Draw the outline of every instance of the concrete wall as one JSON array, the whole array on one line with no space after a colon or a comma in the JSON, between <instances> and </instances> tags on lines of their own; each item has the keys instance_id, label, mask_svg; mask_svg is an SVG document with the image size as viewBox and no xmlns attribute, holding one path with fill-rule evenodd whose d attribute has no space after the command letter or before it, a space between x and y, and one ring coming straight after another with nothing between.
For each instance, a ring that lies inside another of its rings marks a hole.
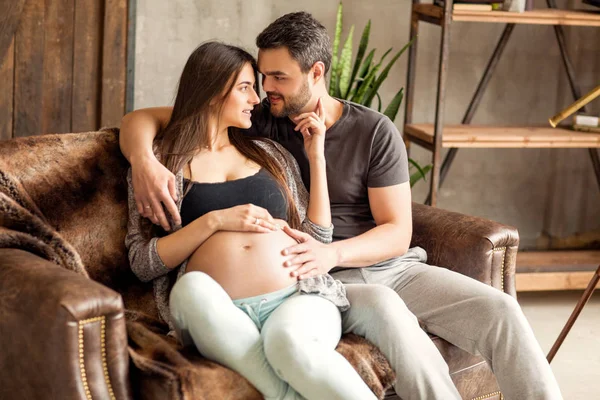
<instances>
[{"instance_id":1,"label":"concrete wall","mask_svg":"<svg viewBox=\"0 0 600 400\"><path fill-rule=\"evenodd\" d=\"M461 149L440 193L440 207L496 220L519 227L523 249L544 245L544 234L563 237L585 232L600 235L600 196L586 150L512 149ZM202 0L138 0L137 14L135 86L135 108L171 104L179 75L189 54L202 41L216 39L243 46L255 54L254 40L257 34L273 20L284 13L301 10L309 11L333 33L338 0ZM546 26L517 26L473 121L478 124L544 124L551 115L572 101L553 30ZM496 42L504 28L501 24L457 23L453 26L446 110L447 123L459 123ZM344 0L344 36L352 23L356 25L356 38L370 18L372 22L370 47L376 47L380 55L389 47L399 48L409 40L410 0ZM422 23L419 40L414 122L432 122L440 36L438 27ZM600 28L567 28L570 52L577 71L577 76L584 92L600 83ZM385 105L399 88L405 85L407 56L403 56L395 66L381 93ZM430 153L414 145L411 156L423 163L430 161ZM421 182L413 190L415 201L424 201L427 185ZM559 6L572 8L581 6L577 1L562 1ZM590 109L600 115L600 99ZM397 128L402 129L403 113L396 118ZM537 7L545 7L545 1L537 1Z\"/></svg>"}]
</instances>

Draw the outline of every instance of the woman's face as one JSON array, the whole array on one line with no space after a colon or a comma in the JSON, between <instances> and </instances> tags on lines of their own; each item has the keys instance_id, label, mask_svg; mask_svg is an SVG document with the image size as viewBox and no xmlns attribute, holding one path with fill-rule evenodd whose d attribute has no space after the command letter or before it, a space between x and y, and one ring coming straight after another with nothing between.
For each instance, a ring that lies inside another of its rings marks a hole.
<instances>
[{"instance_id":1,"label":"woman's face","mask_svg":"<svg viewBox=\"0 0 600 400\"><path fill-rule=\"evenodd\" d=\"M254 70L250 64L246 64L240 73L231 91L223 103L223 111L221 117L220 126L225 127L234 127L246 129L251 128L251 113L255 105L260 102L259 97L254 89L255 79Z\"/></svg>"}]
</instances>

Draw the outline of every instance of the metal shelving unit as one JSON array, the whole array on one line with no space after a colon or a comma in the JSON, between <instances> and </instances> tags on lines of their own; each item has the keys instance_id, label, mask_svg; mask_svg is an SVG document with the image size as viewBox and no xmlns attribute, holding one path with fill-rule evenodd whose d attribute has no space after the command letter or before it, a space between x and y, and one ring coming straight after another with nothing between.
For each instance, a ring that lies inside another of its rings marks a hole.
<instances>
[{"instance_id":1,"label":"metal shelving unit","mask_svg":"<svg viewBox=\"0 0 600 400\"><path fill-rule=\"evenodd\" d=\"M453 0L446 0L443 7L412 0L410 37L415 39L421 22L438 25L441 29L440 54L434 124L414 123L412 119L414 100L414 91L418 38L409 49L404 130L404 137L408 151L412 142L432 152L432 173L430 181L430 190L426 203L436 206L438 198L438 191L446 176L459 148L579 148L588 150L598 185L600 190L600 134L583 133L570 130L545 126L471 126L471 121L515 26L519 24L553 25L573 97L580 98L581 92L574 78L574 69L567 53L563 26L579 26L600 27L600 14L556 9L555 0L547 0L548 8L520 13L497 11L453 11ZM450 33L453 22L502 23L506 25L497 43L460 125L444 125L444 108L450 47ZM522 290L552 290L585 288L587 282L600 261L600 251L585 252L584 260L578 260L578 255L584 253L578 252L560 252L559 258L555 252L529 252L521 254L517 262L517 289ZM441 158L443 148L450 148L443 162ZM533 273L544 279L530 278Z\"/></svg>"}]
</instances>

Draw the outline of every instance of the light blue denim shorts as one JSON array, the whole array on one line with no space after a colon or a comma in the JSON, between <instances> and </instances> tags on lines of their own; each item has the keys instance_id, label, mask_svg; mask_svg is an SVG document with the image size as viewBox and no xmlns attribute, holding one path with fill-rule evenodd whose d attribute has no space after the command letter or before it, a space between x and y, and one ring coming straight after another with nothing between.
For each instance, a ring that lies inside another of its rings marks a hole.
<instances>
[{"instance_id":1,"label":"light blue denim shorts","mask_svg":"<svg viewBox=\"0 0 600 400\"><path fill-rule=\"evenodd\" d=\"M265 322L275 309L281 305L286 300L296 294L298 294L298 285L297 283L283 289L273 292L256 296L233 300L234 305L246 313L250 317L260 331Z\"/></svg>"}]
</instances>

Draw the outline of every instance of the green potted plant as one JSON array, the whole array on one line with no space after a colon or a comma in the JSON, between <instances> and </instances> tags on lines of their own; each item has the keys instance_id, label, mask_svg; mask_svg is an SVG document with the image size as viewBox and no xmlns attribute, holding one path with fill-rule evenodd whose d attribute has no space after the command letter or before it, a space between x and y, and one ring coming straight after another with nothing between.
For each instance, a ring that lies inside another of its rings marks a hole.
<instances>
[{"instance_id":1,"label":"green potted plant","mask_svg":"<svg viewBox=\"0 0 600 400\"><path fill-rule=\"evenodd\" d=\"M352 63L352 49L354 29L354 24L350 29L348 36L342 48L340 50L343 7L341 1L338 7L333 49L329 94L334 97L351 101L382 112L382 103L379 91L383 83L387 78L392 67L398 59L412 43L412 40L396 53L382 70L383 64L388 55L392 52L392 48L388 49L379 60L379 62L375 63L375 49L370 50L365 57L369 39L371 26L371 20L369 20L362 33L356 56ZM421 179L426 179L427 172L431 169L431 165L422 167L415 161L409 158L410 183L411 187ZM394 122L403 99L403 88L400 88L382 113ZM373 101L377 99L377 107L372 107Z\"/></svg>"}]
</instances>

